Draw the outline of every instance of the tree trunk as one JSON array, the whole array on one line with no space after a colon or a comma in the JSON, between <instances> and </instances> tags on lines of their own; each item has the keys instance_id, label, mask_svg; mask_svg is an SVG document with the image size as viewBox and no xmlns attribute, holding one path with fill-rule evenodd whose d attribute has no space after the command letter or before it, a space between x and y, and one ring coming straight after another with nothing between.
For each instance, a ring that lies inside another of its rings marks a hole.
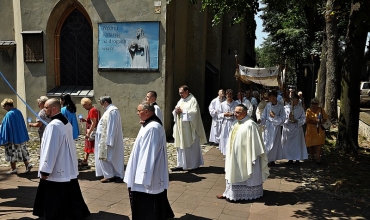
<instances>
[{"instance_id":1,"label":"tree trunk","mask_svg":"<svg viewBox=\"0 0 370 220\"><path fill-rule=\"evenodd\" d=\"M343 70L342 68L343 73L341 83L342 88L341 93L341 105L337 140L335 145L340 149L349 152L357 152L359 147L358 142L359 114L359 90L361 67L361 62L363 59L368 29L368 22L364 22L364 18L366 18L370 10L369 5L370 7L369 1L363 1L360 5L359 0L353 0L352 3L346 37L346 47L344 57Z\"/></svg>"},{"instance_id":2,"label":"tree trunk","mask_svg":"<svg viewBox=\"0 0 370 220\"><path fill-rule=\"evenodd\" d=\"M327 72L326 68L326 64L327 58L326 59L327 53L327 46L326 31L326 27L324 27L322 45L321 57L320 67L318 73L318 82L316 94L319 101L320 106L324 107L325 105L325 95L326 77L326 72Z\"/></svg>"},{"instance_id":3,"label":"tree trunk","mask_svg":"<svg viewBox=\"0 0 370 220\"><path fill-rule=\"evenodd\" d=\"M326 66L327 72L326 76L325 99L325 110L328 115L329 119L334 123L336 122L338 117L337 108L337 83L340 77L338 77L340 73L338 67L338 38L337 15L338 13L335 11L338 5L338 1L334 0L327 0L326 7L325 17L326 25L327 47L327 57Z\"/></svg>"}]
</instances>

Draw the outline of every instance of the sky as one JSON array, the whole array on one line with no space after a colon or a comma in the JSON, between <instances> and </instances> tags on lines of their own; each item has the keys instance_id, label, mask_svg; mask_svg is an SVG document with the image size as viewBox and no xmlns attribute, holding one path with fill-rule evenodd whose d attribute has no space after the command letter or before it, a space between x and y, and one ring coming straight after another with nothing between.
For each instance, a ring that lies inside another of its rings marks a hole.
<instances>
[{"instance_id":1,"label":"sky","mask_svg":"<svg viewBox=\"0 0 370 220\"><path fill-rule=\"evenodd\" d=\"M264 38L267 38L267 33L263 32L262 21L259 17L260 16L262 12L260 11L255 17L257 26L256 31L256 37L257 39L255 41L255 47L259 47L264 41L263 37Z\"/></svg>"}]
</instances>

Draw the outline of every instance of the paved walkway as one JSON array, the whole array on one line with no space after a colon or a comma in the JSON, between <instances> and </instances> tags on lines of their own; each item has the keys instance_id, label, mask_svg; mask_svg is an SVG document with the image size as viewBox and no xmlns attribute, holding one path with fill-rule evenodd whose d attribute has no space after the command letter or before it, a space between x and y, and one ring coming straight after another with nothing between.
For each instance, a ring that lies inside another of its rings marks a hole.
<instances>
[{"instance_id":1,"label":"paved walkway","mask_svg":"<svg viewBox=\"0 0 370 220\"><path fill-rule=\"evenodd\" d=\"M225 188L224 171L224 162L223 157L215 147L204 154L205 166L197 170L189 172L178 172L170 174L170 184L168 195L172 208L175 213L175 219L192 220L197 219L204 220L213 219L226 220L267 219L271 220L300 219L370 219L369 210L365 209L357 204L352 204L351 200L341 199L330 195L319 189L313 189L303 177L305 172L316 172L308 162L302 163L301 166L285 165L282 161L270 170L271 176L264 184L264 197L251 202L233 203L218 199L214 196L223 192ZM102 184L91 169L80 173L79 180L84 198L92 214L88 219L105 219L110 220L121 219L131 219L131 214L126 184L121 182L109 183ZM38 219L31 214L38 183L36 168L30 174L4 175L9 167L0 167L0 219ZM21 167L18 172L23 172L25 167Z\"/></svg>"}]
</instances>

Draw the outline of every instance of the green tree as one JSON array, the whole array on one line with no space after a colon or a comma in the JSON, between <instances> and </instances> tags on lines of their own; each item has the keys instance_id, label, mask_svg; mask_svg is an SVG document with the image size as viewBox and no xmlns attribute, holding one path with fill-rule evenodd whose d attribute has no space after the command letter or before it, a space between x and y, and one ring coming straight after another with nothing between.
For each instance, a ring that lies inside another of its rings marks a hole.
<instances>
[{"instance_id":1,"label":"green tree","mask_svg":"<svg viewBox=\"0 0 370 220\"><path fill-rule=\"evenodd\" d=\"M358 93L362 61L367 34L369 30L370 18L368 14L370 7L370 0L351 0L349 15L346 17L348 1L342 0L309 0L305 1L295 0L260 0L266 7L262 8L263 13L261 17L264 21L264 31L270 33L267 43L261 48L256 49L259 64L267 65L276 62L277 56L280 61L285 60L302 60L306 62L311 59L311 55L316 54L320 51L324 52L321 65L319 76L319 87L317 92L326 94L325 101L330 117L335 119L337 90L335 81L341 80L341 112L339 118L339 130L336 144L338 148L354 152L358 149L359 98ZM259 4L257 0L201 0L203 10L210 9L214 14L213 25L218 24L225 15L233 14L230 25L246 21L248 34L255 36L255 26L254 16L257 12ZM343 55L343 60L339 57L340 53L339 43L341 39L340 23L344 24L349 23L346 29L345 40L346 48ZM342 74L339 74L340 63L343 63ZM275 55L266 56L268 52L274 52ZM197 0L189 0L195 2ZM321 5L325 5L324 9Z\"/></svg>"},{"instance_id":2,"label":"green tree","mask_svg":"<svg viewBox=\"0 0 370 220\"><path fill-rule=\"evenodd\" d=\"M269 67L278 65L281 61L279 56L279 52L277 48L272 44L271 39L270 37L267 37L260 47L255 48L256 54L257 65L260 67Z\"/></svg>"},{"instance_id":3,"label":"green tree","mask_svg":"<svg viewBox=\"0 0 370 220\"><path fill-rule=\"evenodd\" d=\"M364 54L364 50L366 43L367 34L370 29L369 22L370 24L370 17L368 14L370 10L370 4L369 0L351 0L351 6L349 20L345 41L346 46L344 54L344 60L343 64L341 85L342 87L340 101L341 99L338 133L336 145L338 148L350 152L357 152L358 148L359 106L360 108L359 90L361 67Z\"/></svg>"},{"instance_id":4,"label":"green tree","mask_svg":"<svg viewBox=\"0 0 370 220\"><path fill-rule=\"evenodd\" d=\"M328 115L330 120L333 122L337 121L337 101L336 97L337 91L337 81L340 79L339 74L340 74L338 66L338 38L339 40L337 22L338 20L337 9L340 8L338 0L327 0L326 5L325 15L326 31L327 54L326 59L326 84L325 91L330 91L325 94L325 110Z\"/></svg>"},{"instance_id":5,"label":"green tree","mask_svg":"<svg viewBox=\"0 0 370 220\"><path fill-rule=\"evenodd\" d=\"M339 85L338 83L341 79L340 69L341 69L340 61L341 57L340 39L344 38L349 12L349 5L347 1L339 0L326 0L325 11L324 9L325 27L325 37L324 35L326 51L323 55L324 60L326 67L326 73L325 82L326 86L324 91L329 91L320 93L325 95L325 101L324 106L330 120L335 123L338 117L337 106L337 101Z\"/></svg>"},{"instance_id":6,"label":"green tree","mask_svg":"<svg viewBox=\"0 0 370 220\"><path fill-rule=\"evenodd\" d=\"M241 22L245 22L246 26L246 31L248 35L255 37L256 23L253 16L257 14L259 6L259 0L189 0L191 3L196 4L199 2L201 3L203 11L207 9L213 13L212 25L217 25L222 22L225 15L231 15L229 22L230 26L231 25L237 24ZM169 3L175 0L167 0L167 4Z\"/></svg>"}]
</instances>

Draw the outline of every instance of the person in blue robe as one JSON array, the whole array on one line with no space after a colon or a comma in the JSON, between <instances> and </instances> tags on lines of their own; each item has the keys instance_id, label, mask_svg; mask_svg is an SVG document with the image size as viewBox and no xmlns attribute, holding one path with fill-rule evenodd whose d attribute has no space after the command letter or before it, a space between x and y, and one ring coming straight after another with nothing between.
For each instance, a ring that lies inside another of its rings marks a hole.
<instances>
[{"instance_id":1,"label":"person in blue robe","mask_svg":"<svg viewBox=\"0 0 370 220\"><path fill-rule=\"evenodd\" d=\"M64 115L72 125L73 131L73 139L75 140L78 138L79 134L79 126L76 115L76 106L74 102L72 100L70 95L68 94L62 94L60 97L61 104L63 107L61 110L62 115Z\"/></svg>"},{"instance_id":2,"label":"person in blue robe","mask_svg":"<svg viewBox=\"0 0 370 220\"><path fill-rule=\"evenodd\" d=\"M1 103L2 108L7 111L7 112L2 121L2 124L0 128L0 146L5 146L5 153L6 161L10 163L12 169L5 174L16 174L17 172L16 162L24 162L26 169L26 173L30 172L33 166L33 165L29 163L29 159L30 159L27 147L27 143L29 139L27 128L22 114L18 109L13 106L13 100L9 98L5 98Z\"/></svg>"}]
</instances>

